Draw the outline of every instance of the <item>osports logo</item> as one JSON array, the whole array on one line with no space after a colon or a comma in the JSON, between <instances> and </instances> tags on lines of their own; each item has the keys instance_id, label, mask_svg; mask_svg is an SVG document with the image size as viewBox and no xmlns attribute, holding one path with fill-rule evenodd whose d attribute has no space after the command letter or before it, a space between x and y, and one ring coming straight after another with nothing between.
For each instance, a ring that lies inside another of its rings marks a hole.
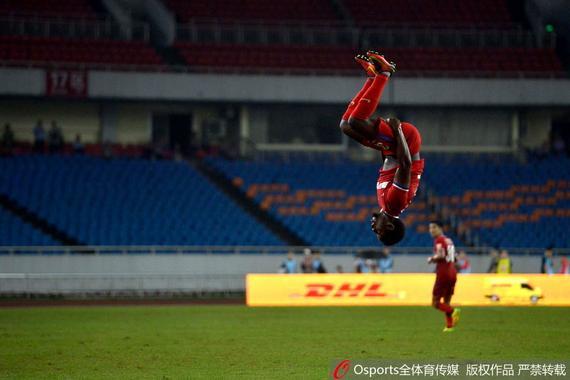
<instances>
[{"instance_id":1,"label":"osports logo","mask_svg":"<svg viewBox=\"0 0 570 380\"><path fill-rule=\"evenodd\" d=\"M333 284L329 283L311 284L306 285L307 290L303 297L310 298L319 298L332 297L336 298L345 297L386 297L387 294L379 291L382 284L378 282L372 283L358 283L354 284L348 283L343 283L337 287Z\"/></svg>"},{"instance_id":2,"label":"osports logo","mask_svg":"<svg viewBox=\"0 0 570 380\"><path fill-rule=\"evenodd\" d=\"M334 380L338 380L342 379L350 372L351 364L350 360L343 360L337 364L332 373L332 377Z\"/></svg>"}]
</instances>

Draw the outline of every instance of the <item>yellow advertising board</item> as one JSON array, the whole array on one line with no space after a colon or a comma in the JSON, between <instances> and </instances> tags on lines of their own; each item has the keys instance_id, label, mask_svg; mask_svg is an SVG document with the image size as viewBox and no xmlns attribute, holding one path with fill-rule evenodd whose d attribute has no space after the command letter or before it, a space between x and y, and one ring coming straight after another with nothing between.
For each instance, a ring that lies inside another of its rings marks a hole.
<instances>
[{"instance_id":1,"label":"yellow advertising board","mask_svg":"<svg viewBox=\"0 0 570 380\"><path fill-rule=\"evenodd\" d=\"M436 274L247 274L246 279L246 301L248 306L349 306L406 305L425 306L431 304L433 286ZM487 274L466 274L458 276L452 303L456 305L487 306L516 305L570 306L570 275L520 274L503 275Z\"/></svg>"}]
</instances>

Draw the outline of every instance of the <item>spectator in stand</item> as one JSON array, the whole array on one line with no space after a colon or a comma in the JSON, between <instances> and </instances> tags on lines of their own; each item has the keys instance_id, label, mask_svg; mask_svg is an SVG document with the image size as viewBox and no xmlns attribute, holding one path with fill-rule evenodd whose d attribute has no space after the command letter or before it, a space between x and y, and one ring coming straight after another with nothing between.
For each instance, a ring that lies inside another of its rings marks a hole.
<instances>
[{"instance_id":1,"label":"spectator in stand","mask_svg":"<svg viewBox=\"0 0 570 380\"><path fill-rule=\"evenodd\" d=\"M512 261L510 258L507 250L503 249L500 254L497 266L497 273L504 274L508 274L512 273Z\"/></svg>"},{"instance_id":2,"label":"spectator in stand","mask_svg":"<svg viewBox=\"0 0 570 380\"><path fill-rule=\"evenodd\" d=\"M337 265L336 268L337 273L344 273L344 269L343 269L342 265Z\"/></svg>"},{"instance_id":3,"label":"spectator in stand","mask_svg":"<svg viewBox=\"0 0 570 380\"><path fill-rule=\"evenodd\" d=\"M301 269L303 273L313 273L312 256L310 249L306 248L305 250L304 248L304 256L303 260L301 264Z\"/></svg>"},{"instance_id":4,"label":"spectator in stand","mask_svg":"<svg viewBox=\"0 0 570 380\"><path fill-rule=\"evenodd\" d=\"M490 254L489 252L490 259L490 263L487 273L497 273L497 268L499 259L498 255L498 251L495 249L491 249Z\"/></svg>"},{"instance_id":5,"label":"spectator in stand","mask_svg":"<svg viewBox=\"0 0 570 380\"><path fill-rule=\"evenodd\" d=\"M379 272L379 268L377 260L369 258L370 259L366 259L365 264L366 265L368 269L368 273L377 273Z\"/></svg>"},{"instance_id":6,"label":"spectator in stand","mask_svg":"<svg viewBox=\"0 0 570 380\"><path fill-rule=\"evenodd\" d=\"M55 121L52 121L50 129L48 135L48 147L50 153L56 153L61 152L63 148L64 142L63 136L61 130L58 126Z\"/></svg>"},{"instance_id":7,"label":"spectator in stand","mask_svg":"<svg viewBox=\"0 0 570 380\"><path fill-rule=\"evenodd\" d=\"M82 142L81 143L81 138L80 134L77 134L74 141L73 146L73 150L74 154L80 155L84 154L85 150L85 148Z\"/></svg>"},{"instance_id":8,"label":"spectator in stand","mask_svg":"<svg viewBox=\"0 0 570 380\"><path fill-rule=\"evenodd\" d=\"M366 265L364 258L360 257L362 256L358 256L355 258L354 265L354 269L356 273L368 273L369 270L367 266Z\"/></svg>"},{"instance_id":9,"label":"spectator in stand","mask_svg":"<svg viewBox=\"0 0 570 380\"><path fill-rule=\"evenodd\" d=\"M280 271L282 273L292 274L298 272L298 266L297 261L293 252L289 250L286 260L281 264Z\"/></svg>"},{"instance_id":10,"label":"spectator in stand","mask_svg":"<svg viewBox=\"0 0 570 380\"><path fill-rule=\"evenodd\" d=\"M12 155L14 144L15 139L14 138L14 134L10 124L6 123L2 134L1 145L1 151L2 155Z\"/></svg>"},{"instance_id":11,"label":"spectator in stand","mask_svg":"<svg viewBox=\"0 0 570 380\"><path fill-rule=\"evenodd\" d=\"M315 251L313 254L312 263L312 272L315 273L327 273L327 272L322 261L321 256L319 251Z\"/></svg>"},{"instance_id":12,"label":"spectator in stand","mask_svg":"<svg viewBox=\"0 0 570 380\"><path fill-rule=\"evenodd\" d=\"M45 149L45 144L46 138L45 131L43 126L43 122L42 120L38 120L33 130L34 140L34 152L37 153L44 153Z\"/></svg>"},{"instance_id":13,"label":"spectator in stand","mask_svg":"<svg viewBox=\"0 0 570 380\"><path fill-rule=\"evenodd\" d=\"M545 249L544 254L542 258L541 265L541 273L550 274L554 274L555 272L554 268L553 253L553 248L554 247L550 246Z\"/></svg>"},{"instance_id":14,"label":"spectator in stand","mask_svg":"<svg viewBox=\"0 0 570 380\"><path fill-rule=\"evenodd\" d=\"M466 253L464 250L460 250L458 255L456 263L457 269L459 273L461 273L466 274L471 273L471 265Z\"/></svg>"},{"instance_id":15,"label":"spectator in stand","mask_svg":"<svg viewBox=\"0 0 570 380\"><path fill-rule=\"evenodd\" d=\"M568 257L563 256L561 259L561 263L560 274L570 274L570 264L568 259L566 258Z\"/></svg>"},{"instance_id":16,"label":"spectator in stand","mask_svg":"<svg viewBox=\"0 0 570 380\"><path fill-rule=\"evenodd\" d=\"M384 247L382 254L378 262L379 266L379 271L382 273L390 273L393 271L393 267L394 263L390 250L388 247Z\"/></svg>"}]
</instances>

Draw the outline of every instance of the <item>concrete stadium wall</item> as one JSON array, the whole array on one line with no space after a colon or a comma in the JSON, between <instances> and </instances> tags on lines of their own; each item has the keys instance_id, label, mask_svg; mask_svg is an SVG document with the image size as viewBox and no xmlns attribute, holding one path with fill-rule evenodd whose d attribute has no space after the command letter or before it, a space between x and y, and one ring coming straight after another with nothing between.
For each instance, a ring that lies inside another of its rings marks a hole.
<instances>
[{"instance_id":1,"label":"concrete stadium wall","mask_svg":"<svg viewBox=\"0 0 570 380\"><path fill-rule=\"evenodd\" d=\"M156 273L210 275L244 275L248 273L277 273L285 257L280 255L252 255L214 254L170 255L150 254L148 255L45 255L40 256L28 255L12 255L0 256L0 273L124 273L149 274ZM425 263L430 251L426 250L426 255L411 255L401 254L393 255L395 264L393 272L419 272L428 273L433 271L434 267ZM541 256L512 256L513 270L518 273L538 273L540 268ZM336 265L341 265L346 272L353 272L354 257L350 255L323 255L323 261L328 271L335 272ZM470 256L473 272L486 272L490 260L485 256ZM302 257L298 255L299 264Z\"/></svg>"},{"instance_id":2,"label":"concrete stadium wall","mask_svg":"<svg viewBox=\"0 0 570 380\"><path fill-rule=\"evenodd\" d=\"M117 107L117 116L115 136L114 142L126 144L136 144L147 143L151 140L152 132L152 113L149 108L142 104L122 104Z\"/></svg>"},{"instance_id":3,"label":"concrete stadium wall","mask_svg":"<svg viewBox=\"0 0 570 380\"><path fill-rule=\"evenodd\" d=\"M317 103L347 103L364 81L362 77L260 75L116 72L108 71L90 71L88 75L88 97L100 99L146 100L201 101L274 102ZM570 79L461 79L439 78L401 78L396 77L389 82L383 97L383 104L390 105L501 106L570 106ZM0 68L0 96L43 96L45 92L45 71L38 69Z\"/></svg>"},{"instance_id":4,"label":"concrete stadium wall","mask_svg":"<svg viewBox=\"0 0 570 380\"><path fill-rule=\"evenodd\" d=\"M205 255L201 254L187 255L95 255L91 256L71 255L52 255L40 256L16 255L0 256L0 294L89 294L112 295L154 294L161 295L188 293L241 291L245 290L245 273L276 273L285 257L280 255ZM396 273L414 272L431 273L435 268L425 262L427 255L394 255ZM542 259L538 256L513 256L515 273L537 273ZM353 272L354 258L350 255L327 255L322 258L329 272L335 272L338 265L342 266L345 272ZM471 256L473 272L485 272L489 263L488 258L483 256Z\"/></svg>"}]
</instances>

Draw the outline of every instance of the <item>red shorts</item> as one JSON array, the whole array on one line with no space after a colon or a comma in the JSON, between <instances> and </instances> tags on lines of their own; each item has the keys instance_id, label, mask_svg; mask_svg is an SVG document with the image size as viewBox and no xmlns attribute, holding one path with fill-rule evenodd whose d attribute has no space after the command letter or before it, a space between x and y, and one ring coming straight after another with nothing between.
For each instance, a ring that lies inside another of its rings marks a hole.
<instances>
[{"instance_id":1,"label":"red shorts","mask_svg":"<svg viewBox=\"0 0 570 380\"><path fill-rule=\"evenodd\" d=\"M441 298L451 297L454 293L454 290L456 282L456 278L437 277L434 285L432 294L436 297Z\"/></svg>"}]
</instances>

